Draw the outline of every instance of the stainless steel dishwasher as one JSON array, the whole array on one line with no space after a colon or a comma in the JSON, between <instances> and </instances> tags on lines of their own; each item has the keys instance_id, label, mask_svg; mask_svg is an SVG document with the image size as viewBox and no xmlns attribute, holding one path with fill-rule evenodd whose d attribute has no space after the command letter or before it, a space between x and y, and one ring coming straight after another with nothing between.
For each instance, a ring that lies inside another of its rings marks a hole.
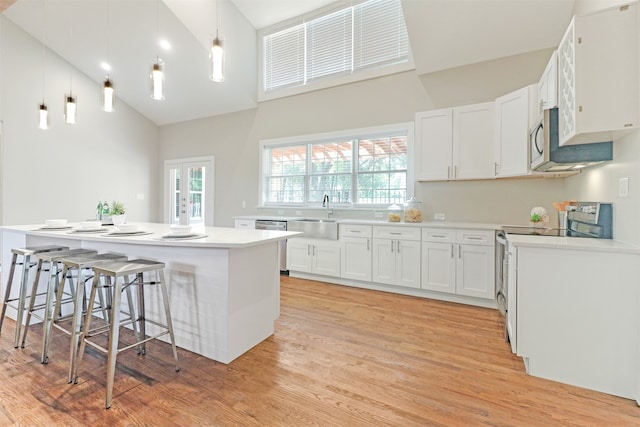
<instances>
[{"instance_id":1,"label":"stainless steel dishwasher","mask_svg":"<svg viewBox=\"0 0 640 427\"><path fill-rule=\"evenodd\" d=\"M275 220L257 219L255 223L255 229L266 230L287 231L287 221L279 220ZM286 256L286 245L286 239L279 242L279 268L281 273L286 274L288 273L287 267Z\"/></svg>"}]
</instances>

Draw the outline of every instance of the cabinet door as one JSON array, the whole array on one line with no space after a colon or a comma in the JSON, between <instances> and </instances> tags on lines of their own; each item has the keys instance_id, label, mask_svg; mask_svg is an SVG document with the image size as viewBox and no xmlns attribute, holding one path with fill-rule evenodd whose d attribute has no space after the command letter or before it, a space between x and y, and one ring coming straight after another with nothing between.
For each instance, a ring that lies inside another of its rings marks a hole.
<instances>
[{"instance_id":1,"label":"cabinet door","mask_svg":"<svg viewBox=\"0 0 640 427\"><path fill-rule=\"evenodd\" d=\"M452 141L452 109L435 110L416 114L415 125L415 179L420 181L437 180L445 180L449 179L451 171Z\"/></svg>"},{"instance_id":2,"label":"cabinet door","mask_svg":"<svg viewBox=\"0 0 640 427\"><path fill-rule=\"evenodd\" d=\"M311 245L307 239L294 238L292 239L288 239L287 244L287 268L288 270L304 272L311 272L312 268Z\"/></svg>"},{"instance_id":3,"label":"cabinet door","mask_svg":"<svg viewBox=\"0 0 640 427\"><path fill-rule=\"evenodd\" d=\"M444 243L422 242L422 269L421 288L426 289L449 293L455 293L455 264L454 243Z\"/></svg>"},{"instance_id":4,"label":"cabinet door","mask_svg":"<svg viewBox=\"0 0 640 427\"><path fill-rule=\"evenodd\" d=\"M396 263L395 258L396 252L396 240L388 239L376 239L378 238L372 240L373 244L372 257L373 255L372 264L372 280L375 282L387 284L395 284L395 277Z\"/></svg>"},{"instance_id":5,"label":"cabinet door","mask_svg":"<svg viewBox=\"0 0 640 427\"><path fill-rule=\"evenodd\" d=\"M494 112L494 103L490 102L453 108L453 149L452 153L453 167L451 178L456 179L483 179L495 177L494 158L495 123Z\"/></svg>"},{"instance_id":6,"label":"cabinet door","mask_svg":"<svg viewBox=\"0 0 640 427\"><path fill-rule=\"evenodd\" d=\"M312 244L311 252L312 250L312 271L313 273L336 277L340 277L340 247L338 242L316 242Z\"/></svg>"},{"instance_id":7,"label":"cabinet door","mask_svg":"<svg viewBox=\"0 0 640 427\"><path fill-rule=\"evenodd\" d=\"M557 107L557 51L554 51L546 67L538 84L538 105L537 116L540 117L543 113L543 109L551 109Z\"/></svg>"},{"instance_id":8,"label":"cabinet door","mask_svg":"<svg viewBox=\"0 0 640 427\"><path fill-rule=\"evenodd\" d=\"M458 256L456 264L456 293L462 295L491 299L495 298L495 277L494 246L465 245L458 245Z\"/></svg>"},{"instance_id":9,"label":"cabinet door","mask_svg":"<svg viewBox=\"0 0 640 427\"><path fill-rule=\"evenodd\" d=\"M372 273L372 263L371 238L347 237L340 238L342 244L341 253L341 277L344 278L366 281L371 281Z\"/></svg>"},{"instance_id":10,"label":"cabinet door","mask_svg":"<svg viewBox=\"0 0 640 427\"><path fill-rule=\"evenodd\" d=\"M421 245L419 241L397 240L396 243L396 280L395 282L397 285L416 288L420 288L421 252Z\"/></svg>"},{"instance_id":11,"label":"cabinet door","mask_svg":"<svg viewBox=\"0 0 640 427\"><path fill-rule=\"evenodd\" d=\"M529 113L529 86L499 98L495 100L496 114L496 177L528 175L529 167L528 153Z\"/></svg>"}]
</instances>

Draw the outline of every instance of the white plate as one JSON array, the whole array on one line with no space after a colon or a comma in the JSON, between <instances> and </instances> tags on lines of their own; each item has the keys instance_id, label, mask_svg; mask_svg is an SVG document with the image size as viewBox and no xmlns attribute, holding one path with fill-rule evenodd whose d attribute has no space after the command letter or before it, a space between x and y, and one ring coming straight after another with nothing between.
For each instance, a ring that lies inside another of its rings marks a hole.
<instances>
[{"instance_id":1,"label":"white plate","mask_svg":"<svg viewBox=\"0 0 640 427\"><path fill-rule=\"evenodd\" d=\"M183 230L185 231L179 230L181 231L176 230L168 233L163 237L178 237L193 236L198 234L190 230Z\"/></svg>"},{"instance_id":2,"label":"white plate","mask_svg":"<svg viewBox=\"0 0 640 427\"><path fill-rule=\"evenodd\" d=\"M45 230L61 230L73 228L69 225L61 226L49 226L45 225L40 228L40 229Z\"/></svg>"},{"instance_id":3,"label":"white plate","mask_svg":"<svg viewBox=\"0 0 640 427\"><path fill-rule=\"evenodd\" d=\"M145 234L151 234L151 232L146 231L142 230L130 231L121 231L115 230L106 234L108 236L131 236Z\"/></svg>"},{"instance_id":4,"label":"white plate","mask_svg":"<svg viewBox=\"0 0 640 427\"><path fill-rule=\"evenodd\" d=\"M180 235L173 233L169 234L163 235L160 237L164 240L183 240L194 239L205 238L208 236L204 234L192 233L191 233L183 235Z\"/></svg>"},{"instance_id":5,"label":"white plate","mask_svg":"<svg viewBox=\"0 0 640 427\"><path fill-rule=\"evenodd\" d=\"M99 227L81 227L74 229L74 232L89 232L106 231L106 228L101 226Z\"/></svg>"}]
</instances>

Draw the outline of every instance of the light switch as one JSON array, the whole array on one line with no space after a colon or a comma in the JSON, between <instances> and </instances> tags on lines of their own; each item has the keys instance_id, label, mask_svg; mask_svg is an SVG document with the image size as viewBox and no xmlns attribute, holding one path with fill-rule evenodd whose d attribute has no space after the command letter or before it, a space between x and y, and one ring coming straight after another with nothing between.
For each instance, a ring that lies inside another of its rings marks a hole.
<instances>
[{"instance_id":1,"label":"light switch","mask_svg":"<svg viewBox=\"0 0 640 427\"><path fill-rule=\"evenodd\" d=\"M627 178L620 178L619 181L619 197L624 198L628 197L629 187L628 188L629 183L629 179Z\"/></svg>"}]
</instances>

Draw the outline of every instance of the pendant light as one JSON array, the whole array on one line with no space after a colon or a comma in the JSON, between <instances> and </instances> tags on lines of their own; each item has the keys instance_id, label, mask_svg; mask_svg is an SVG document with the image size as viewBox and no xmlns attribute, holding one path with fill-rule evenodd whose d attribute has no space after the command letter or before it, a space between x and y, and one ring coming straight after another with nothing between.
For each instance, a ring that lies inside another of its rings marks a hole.
<instances>
[{"instance_id":1,"label":"pendant light","mask_svg":"<svg viewBox=\"0 0 640 427\"><path fill-rule=\"evenodd\" d=\"M44 100L45 84L45 48L44 37L45 33L44 26L44 0L42 0L41 23L42 32L41 36L42 48L42 102L39 106L39 128L45 130L49 128L49 120L48 109L46 105Z\"/></svg>"},{"instance_id":2,"label":"pendant light","mask_svg":"<svg viewBox=\"0 0 640 427\"><path fill-rule=\"evenodd\" d=\"M73 67L70 63L70 84L69 93L65 94L64 111L64 119L65 123L70 124L75 124L77 116L77 98L73 95L72 88ZM72 49L73 25L73 17L71 11L70 18L70 46Z\"/></svg>"},{"instance_id":3,"label":"pendant light","mask_svg":"<svg viewBox=\"0 0 640 427\"><path fill-rule=\"evenodd\" d=\"M102 85L102 107L105 112L113 112L114 110L115 94L113 86L108 73ZM109 43L110 39L109 34L109 21L110 15L109 0L107 0L106 5L106 30L107 60L107 65L109 60Z\"/></svg>"},{"instance_id":4,"label":"pendant light","mask_svg":"<svg viewBox=\"0 0 640 427\"><path fill-rule=\"evenodd\" d=\"M156 62L152 64L150 76L151 86L151 95L152 99L157 100L161 100L165 99L165 85L164 66L164 62L157 55ZM158 0L156 0L156 42L159 38L159 33L158 26L159 28L158 7Z\"/></svg>"},{"instance_id":5,"label":"pendant light","mask_svg":"<svg viewBox=\"0 0 640 427\"><path fill-rule=\"evenodd\" d=\"M216 37L211 42L209 56L210 68L209 79L215 82L224 82L225 55L224 46L224 41L219 36L219 15L218 0L216 0Z\"/></svg>"}]
</instances>

